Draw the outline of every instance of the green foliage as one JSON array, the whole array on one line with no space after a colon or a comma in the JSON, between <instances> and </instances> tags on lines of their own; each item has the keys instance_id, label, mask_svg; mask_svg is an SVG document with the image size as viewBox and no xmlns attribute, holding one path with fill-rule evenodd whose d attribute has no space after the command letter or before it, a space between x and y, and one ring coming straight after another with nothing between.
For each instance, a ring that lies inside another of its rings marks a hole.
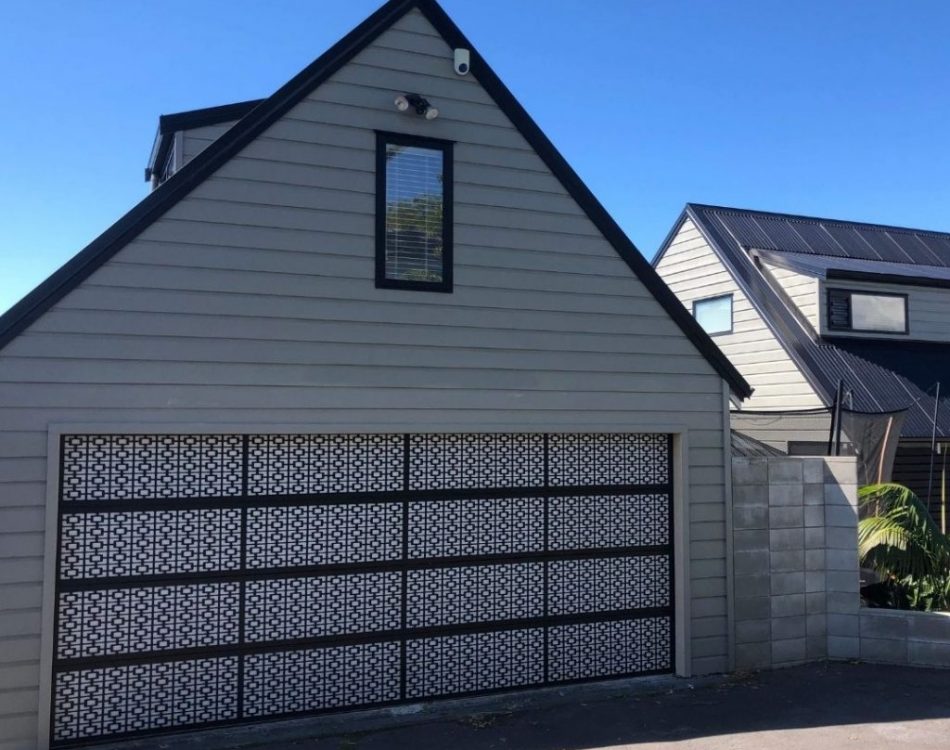
<instances>
[{"instance_id":1,"label":"green foliage","mask_svg":"<svg viewBox=\"0 0 950 750\"><path fill-rule=\"evenodd\" d=\"M436 242L441 243L441 238L443 215L443 200L441 195L420 194L410 198L391 203L387 208L387 231L404 232L415 231L428 236L430 242Z\"/></svg>"},{"instance_id":2,"label":"green foliage","mask_svg":"<svg viewBox=\"0 0 950 750\"><path fill-rule=\"evenodd\" d=\"M860 521L858 531L859 553L863 566L874 570L886 580L890 589L890 599L895 603L914 609L950 609L950 539L940 531L923 502L910 490L902 485L889 483L865 486L859 490L859 502L871 513Z\"/></svg>"}]
</instances>

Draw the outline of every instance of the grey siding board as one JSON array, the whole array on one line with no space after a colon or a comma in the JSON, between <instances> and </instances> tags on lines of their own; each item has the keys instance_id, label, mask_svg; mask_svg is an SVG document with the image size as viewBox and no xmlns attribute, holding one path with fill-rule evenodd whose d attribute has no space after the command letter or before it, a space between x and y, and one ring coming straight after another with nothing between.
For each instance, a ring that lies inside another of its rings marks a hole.
<instances>
[{"instance_id":1,"label":"grey siding board","mask_svg":"<svg viewBox=\"0 0 950 750\"><path fill-rule=\"evenodd\" d=\"M821 407L822 403L817 394L714 252L693 222L687 218L674 237L655 268L688 310L695 300L725 294L733 294L733 332L715 336L716 342L754 389L752 397L744 401L742 409L776 410Z\"/></svg>"},{"instance_id":2,"label":"grey siding board","mask_svg":"<svg viewBox=\"0 0 950 750\"><path fill-rule=\"evenodd\" d=\"M228 123L223 123L182 131L182 142L183 146L182 165L194 157L203 150L234 124L232 121Z\"/></svg>"},{"instance_id":3,"label":"grey siding board","mask_svg":"<svg viewBox=\"0 0 950 750\"><path fill-rule=\"evenodd\" d=\"M473 78L453 75L450 49L415 11L298 106L92 275L0 353L0 540L0 586L17 592L0 606L0 622L13 624L27 642L22 663L0 662L0 689L14 690L18 701L0 702L0 741L29 747L36 730L39 624L35 596L42 579L47 430L51 424L88 423L179 429L185 424L224 429L279 424L305 431L486 429L572 431L590 428L636 431L650 425L680 425L689 431L688 484L695 515L688 575L698 584L690 618L698 634L695 669L725 668L725 573L722 381L626 266ZM456 141L456 290L451 296L374 289L374 128L430 135ZM400 115L392 108L393 89L429 91L445 115L431 123ZM185 133L186 154L196 154L227 126Z\"/></svg>"}]
</instances>

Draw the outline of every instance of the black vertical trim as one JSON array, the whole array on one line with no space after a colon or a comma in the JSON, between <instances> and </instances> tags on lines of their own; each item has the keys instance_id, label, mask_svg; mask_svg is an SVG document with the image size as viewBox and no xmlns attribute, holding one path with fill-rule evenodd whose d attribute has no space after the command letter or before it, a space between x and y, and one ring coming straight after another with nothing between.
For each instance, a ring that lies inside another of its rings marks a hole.
<instances>
[{"instance_id":1,"label":"black vertical trim","mask_svg":"<svg viewBox=\"0 0 950 750\"><path fill-rule=\"evenodd\" d=\"M59 641L60 606L59 587L59 582L61 578L61 565L63 530L63 511L62 513L65 442L65 436L61 435L59 441L57 511L57 533L54 578L53 633L53 660L57 656ZM57 671L53 668L50 679L50 698L49 737L51 742L55 736L55 701L57 686Z\"/></svg>"},{"instance_id":2,"label":"black vertical trim","mask_svg":"<svg viewBox=\"0 0 950 750\"><path fill-rule=\"evenodd\" d=\"M247 580L243 578L239 584L238 644L242 646L245 644L246 632L245 614L246 610L246 592ZM243 653L237 656L238 664L237 699L237 718L244 718L244 685L245 657ZM240 573L246 573L247 551L247 528L248 508L244 506L241 510L240 552ZM242 497L248 497L249 471L249 435L242 435Z\"/></svg>"},{"instance_id":3,"label":"black vertical trim","mask_svg":"<svg viewBox=\"0 0 950 750\"><path fill-rule=\"evenodd\" d=\"M453 215L454 193L453 142L444 140L376 130L375 221L375 280L377 288L400 289L449 293L453 291ZM442 280L437 282L391 279L386 276L386 175L387 169L386 146L390 144L421 147L441 151L443 156L442 173L443 202L442 251Z\"/></svg>"},{"instance_id":4,"label":"black vertical trim","mask_svg":"<svg viewBox=\"0 0 950 750\"><path fill-rule=\"evenodd\" d=\"M546 555L550 551L549 528L550 499L551 495L549 476L549 435L545 432L543 442L544 499L544 545L543 550ZM549 635L550 625L546 624L543 629L543 684L547 685L550 681L549 666L550 661L549 654ZM550 561L545 559L543 563L543 615L546 621L549 616L549 571Z\"/></svg>"},{"instance_id":5,"label":"black vertical trim","mask_svg":"<svg viewBox=\"0 0 950 750\"><path fill-rule=\"evenodd\" d=\"M668 515L669 551L670 595L669 607L671 612L670 623L670 659L669 670L675 672L676 666L676 564L675 553L676 547L675 504L674 500L676 488L675 482L674 441L674 436L670 433L667 437L667 465L669 490L668 491ZM724 446L724 450L728 457L729 446ZM686 555L688 559L688 549Z\"/></svg>"},{"instance_id":6,"label":"black vertical trim","mask_svg":"<svg viewBox=\"0 0 950 750\"><path fill-rule=\"evenodd\" d=\"M407 636L408 624L407 620L408 598L409 529L409 498L407 494L402 501L402 551L401 592L400 675L400 699L405 700L407 696ZM410 480L410 434L405 434L403 438L403 492L408 493Z\"/></svg>"}]
</instances>

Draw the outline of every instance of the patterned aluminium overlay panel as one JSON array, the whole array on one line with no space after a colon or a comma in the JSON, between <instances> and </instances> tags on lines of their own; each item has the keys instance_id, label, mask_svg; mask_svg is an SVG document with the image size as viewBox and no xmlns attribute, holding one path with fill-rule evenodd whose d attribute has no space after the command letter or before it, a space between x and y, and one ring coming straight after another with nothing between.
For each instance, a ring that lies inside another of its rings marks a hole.
<instances>
[{"instance_id":1,"label":"patterned aluminium overlay panel","mask_svg":"<svg viewBox=\"0 0 950 750\"><path fill-rule=\"evenodd\" d=\"M51 731L55 745L307 713L672 670L673 652L670 437L651 434L481 434L211 435L71 435L63 438Z\"/></svg>"}]
</instances>

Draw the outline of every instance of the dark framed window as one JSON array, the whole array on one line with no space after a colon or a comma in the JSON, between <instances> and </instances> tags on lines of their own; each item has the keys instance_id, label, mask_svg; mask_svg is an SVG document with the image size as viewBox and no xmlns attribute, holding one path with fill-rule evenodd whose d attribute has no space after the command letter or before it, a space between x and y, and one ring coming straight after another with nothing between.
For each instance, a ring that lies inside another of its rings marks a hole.
<instances>
[{"instance_id":1,"label":"dark framed window","mask_svg":"<svg viewBox=\"0 0 950 750\"><path fill-rule=\"evenodd\" d=\"M842 289L827 289L827 325L829 330L842 331L899 334L908 334L908 299L907 294L857 291Z\"/></svg>"},{"instance_id":2,"label":"dark framed window","mask_svg":"<svg viewBox=\"0 0 950 750\"><path fill-rule=\"evenodd\" d=\"M445 141L393 133L377 132L376 187L376 286L382 288L410 289L424 291L451 292L453 283L452 249L453 163L453 143Z\"/></svg>"},{"instance_id":3,"label":"dark framed window","mask_svg":"<svg viewBox=\"0 0 950 750\"><path fill-rule=\"evenodd\" d=\"M693 316L703 329L710 335L731 333L733 328L733 294L728 294L693 301Z\"/></svg>"}]
</instances>

